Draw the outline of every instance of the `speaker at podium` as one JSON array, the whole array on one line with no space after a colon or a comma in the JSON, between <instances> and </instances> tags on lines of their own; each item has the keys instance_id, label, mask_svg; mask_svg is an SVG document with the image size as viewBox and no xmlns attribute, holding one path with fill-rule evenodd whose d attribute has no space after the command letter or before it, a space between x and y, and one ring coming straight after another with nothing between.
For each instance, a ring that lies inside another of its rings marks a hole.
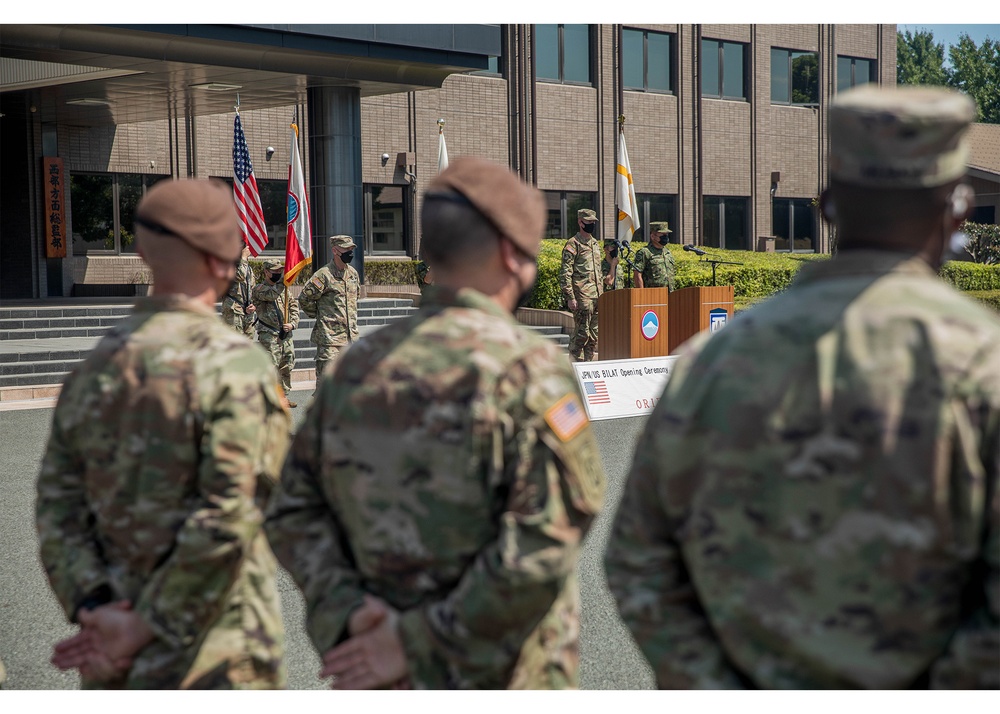
<instances>
[{"instance_id":1,"label":"speaker at podium","mask_svg":"<svg viewBox=\"0 0 1000 714\"><path fill-rule=\"evenodd\" d=\"M704 330L715 331L722 328L734 315L734 287L728 286L699 286L679 289L671 292L666 288L638 288L607 291L598 300L598 353L601 360L642 358L671 355L685 340Z\"/></svg>"}]
</instances>

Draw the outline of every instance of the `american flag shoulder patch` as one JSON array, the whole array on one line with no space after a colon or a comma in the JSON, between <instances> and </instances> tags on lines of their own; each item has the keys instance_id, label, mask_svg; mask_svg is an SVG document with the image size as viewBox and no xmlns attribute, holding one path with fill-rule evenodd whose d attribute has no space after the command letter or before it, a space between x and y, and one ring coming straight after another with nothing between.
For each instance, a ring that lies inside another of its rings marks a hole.
<instances>
[{"instance_id":1,"label":"american flag shoulder patch","mask_svg":"<svg viewBox=\"0 0 1000 714\"><path fill-rule=\"evenodd\" d=\"M588 423L588 419L581 403L575 394L569 393L563 397L545 412L544 419L558 438L565 442L577 435Z\"/></svg>"}]
</instances>

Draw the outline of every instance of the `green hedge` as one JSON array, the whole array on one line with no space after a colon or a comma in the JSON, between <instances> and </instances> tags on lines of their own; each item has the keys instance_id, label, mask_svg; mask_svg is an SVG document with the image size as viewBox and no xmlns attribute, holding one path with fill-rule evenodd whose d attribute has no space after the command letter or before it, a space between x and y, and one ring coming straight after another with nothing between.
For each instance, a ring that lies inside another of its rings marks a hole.
<instances>
[{"instance_id":1,"label":"green hedge","mask_svg":"<svg viewBox=\"0 0 1000 714\"><path fill-rule=\"evenodd\" d=\"M991 265L959 261L950 261L941 267L940 274L943 279L963 291L977 291L1000 290L1000 265Z\"/></svg>"},{"instance_id":2,"label":"green hedge","mask_svg":"<svg viewBox=\"0 0 1000 714\"><path fill-rule=\"evenodd\" d=\"M742 265L717 265L717 284L733 284L736 309L742 310L763 299L787 288L802 265L808 262L829 259L826 254L793 254L709 249L713 257ZM538 279L528 306L541 309L566 310L558 282L561 255L565 240L543 240L538 262ZM954 261L946 264L941 271L941 277L962 291L1000 291L1000 266ZM370 260L365 262L365 280L368 285L416 285L415 261L398 261ZM695 286L710 286L712 282L712 266L692 252L684 251L680 245L669 245L676 262L676 287L681 288ZM624 261L619 261L619 273L626 279L627 267ZM297 282L304 283L312 273L306 268ZM644 243L632 242L633 255Z\"/></svg>"},{"instance_id":3,"label":"green hedge","mask_svg":"<svg viewBox=\"0 0 1000 714\"><path fill-rule=\"evenodd\" d=\"M967 291L965 294L969 297L975 299L1000 312L1000 290L984 290L982 291Z\"/></svg>"}]
</instances>

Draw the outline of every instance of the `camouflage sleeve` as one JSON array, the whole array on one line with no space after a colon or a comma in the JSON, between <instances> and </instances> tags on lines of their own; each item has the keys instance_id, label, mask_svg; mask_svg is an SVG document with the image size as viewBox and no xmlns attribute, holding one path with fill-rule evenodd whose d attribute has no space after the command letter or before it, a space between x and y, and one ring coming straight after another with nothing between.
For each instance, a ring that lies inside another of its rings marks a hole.
<instances>
[{"instance_id":1,"label":"camouflage sleeve","mask_svg":"<svg viewBox=\"0 0 1000 714\"><path fill-rule=\"evenodd\" d=\"M351 611L362 604L364 593L360 576L344 546L346 539L326 501L319 482L322 405L328 402L323 393L332 387L330 380L323 380L313 404L295 437L282 470L281 481L272 498L266 513L265 531L274 554L292 577L302 592L306 603L306 630L313 644L322 655L345 637L347 620Z\"/></svg>"},{"instance_id":2,"label":"camouflage sleeve","mask_svg":"<svg viewBox=\"0 0 1000 714\"><path fill-rule=\"evenodd\" d=\"M317 316L317 310L318 302L324 291L322 276L318 275L314 275L305 285L298 298L302 312L309 317L314 318Z\"/></svg>"},{"instance_id":3,"label":"camouflage sleeve","mask_svg":"<svg viewBox=\"0 0 1000 714\"><path fill-rule=\"evenodd\" d=\"M90 594L110 584L105 562L99 551L91 513L84 488L82 468L67 447L70 440L62 427L64 410L73 408L66 403L71 391L68 382L62 392L53 417L51 432L37 483L36 520L40 546L40 557L53 591L67 615L72 620L78 605Z\"/></svg>"},{"instance_id":4,"label":"camouflage sleeve","mask_svg":"<svg viewBox=\"0 0 1000 714\"><path fill-rule=\"evenodd\" d=\"M978 604L967 615L949 645L944 657L931 667L931 687L936 688L961 689L1000 689L1000 371L997 367L997 356L1000 352L1000 343L988 347L969 381L980 384L981 395L973 401L968 420L958 420L960 437L956 440L955 449L974 449L977 440L983 466L982 493L955 500L983 504L984 517L980 519L983 527L981 554L978 565L983 589L970 593L970 601ZM961 479L974 484L978 479Z\"/></svg>"},{"instance_id":5,"label":"camouflage sleeve","mask_svg":"<svg viewBox=\"0 0 1000 714\"><path fill-rule=\"evenodd\" d=\"M297 328L300 320L300 310L299 301L294 298L290 298L289 304L288 319L289 323L291 324L293 329Z\"/></svg>"},{"instance_id":6,"label":"camouflage sleeve","mask_svg":"<svg viewBox=\"0 0 1000 714\"><path fill-rule=\"evenodd\" d=\"M230 360L219 373L202 380L219 385L202 402L206 417L201 439L196 502L176 535L176 545L167 559L153 572L134 606L160 639L177 648L192 646L217 616L238 577L242 562L261 526L263 517L257 502L261 479L271 479L288 439L290 416L281 405L279 389L264 355L255 348L244 350L239 359Z\"/></svg>"},{"instance_id":7,"label":"camouflage sleeve","mask_svg":"<svg viewBox=\"0 0 1000 714\"><path fill-rule=\"evenodd\" d=\"M559 275L559 282L562 293L567 300L574 298L573 281L573 275L574 261L577 253L574 240L568 240L563 249L561 256L561 263Z\"/></svg>"},{"instance_id":8,"label":"camouflage sleeve","mask_svg":"<svg viewBox=\"0 0 1000 714\"><path fill-rule=\"evenodd\" d=\"M644 248L637 251L633 260L633 264L634 270L640 274L640 275L644 273L647 253Z\"/></svg>"},{"instance_id":9,"label":"camouflage sleeve","mask_svg":"<svg viewBox=\"0 0 1000 714\"><path fill-rule=\"evenodd\" d=\"M680 386L686 369L681 359L676 365L664 396L654 409L636 446L634 460L615 519L605 557L607 580L624 622L652 667L659 688L740 688L740 679L727 660L702 608L674 536L680 524L666 512L664 495L666 475L686 468L684 453L696 454L699 446L686 439L671 438L674 421L669 414L669 393ZM684 509L684 503L671 503L671 511Z\"/></svg>"},{"instance_id":10,"label":"camouflage sleeve","mask_svg":"<svg viewBox=\"0 0 1000 714\"><path fill-rule=\"evenodd\" d=\"M251 293L253 302L275 302L282 296L284 289L284 285L281 281L273 285L268 283L262 282L254 286Z\"/></svg>"},{"instance_id":11,"label":"camouflage sleeve","mask_svg":"<svg viewBox=\"0 0 1000 714\"><path fill-rule=\"evenodd\" d=\"M674 257L671 250L665 246L664 253L667 257L668 288L671 291L675 290L676 259Z\"/></svg>"},{"instance_id":12,"label":"camouflage sleeve","mask_svg":"<svg viewBox=\"0 0 1000 714\"><path fill-rule=\"evenodd\" d=\"M453 679L464 682L499 681L513 668L523 643L549 610L575 568L580 544L603 503L605 480L600 454L575 386L567 374L538 371L522 364L511 369L501 388L501 413L507 414L494 436L491 460L504 453L502 480L508 490L495 539L479 552L454 589L441 599L402 613L398 628L409 661L411 682L418 688L446 688Z\"/></svg>"}]
</instances>

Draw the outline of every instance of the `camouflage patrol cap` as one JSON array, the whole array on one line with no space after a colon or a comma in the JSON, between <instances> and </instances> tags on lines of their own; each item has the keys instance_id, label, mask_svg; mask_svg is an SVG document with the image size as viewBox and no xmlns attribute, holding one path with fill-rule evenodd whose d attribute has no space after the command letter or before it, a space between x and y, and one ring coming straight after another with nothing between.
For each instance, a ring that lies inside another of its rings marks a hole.
<instances>
[{"instance_id":1,"label":"camouflage patrol cap","mask_svg":"<svg viewBox=\"0 0 1000 714\"><path fill-rule=\"evenodd\" d=\"M661 234L666 233L673 233L669 226L668 222L664 221L662 222L652 222L649 224L650 230Z\"/></svg>"},{"instance_id":2,"label":"camouflage patrol cap","mask_svg":"<svg viewBox=\"0 0 1000 714\"><path fill-rule=\"evenodd\" d=\"M344 248L344 249L348 248L355 247L355 243L352 237L347 235L335 235L330 237L331 247Z\"/></svg>"},{"instance_id":3,"label":"camouflage patrol cap","mask_svg":"<svg viewBox=\"0 0 1000 714\"><path fill-rule=\"evenodd\" d=\"M829 116L831 143L829 163L831 178L847 184L886 188L915 188L939 186L965 175L969 151L965 134L975 115L975 105L967 96L954 90L935 87L878 88L872 84L839 93L830 105Z\"/></svg>"},{"instance_id":4,"label":"camouflage patrol cap","mask_svg":"<svg viewBox=\"0 0 1000 714\"><path fill-rule=\"evenodd\" d=\"M591 209L578 209L578 220L587 223L598 222L597 213Z\"/></svg>"},{"instance_id":5,"label":"camouflage patrol cap","mask_svg":"<svg viewBox=\"0 0 1000 714\"><path fill-rule=\"evenodd\" d=\"M181 239L196 249L226 261L234 261L241 256L244 243L242 239L232 190L222 181L203 179L169 179L157 182L140 201L135 212L135 223L148 239L156 235L172 235Z\"/></svg>"},{"instance_id":6,"label":"camouflage patrol cap","mask_svg":"<svg viewBox=\"0 0 1000 714\"><path fill-rule=\"evenodd\" d=\"M495 226L497 230L529 255L537 258L547 218L546 206L541 192L523 181L507 167L478 157L463 156L456 159L430 182L425 201L450 190L458 193Z\"/></svg>"},{"instance_id":7,"label":"camouflage patrol cap","mask_svg":"<svg viewBox=\"0 0 1000 714\"><path fill-rule=\"evenodd\" d=\"M284 269L284 264L283 260L277 259L271 259L264 262L264 267L268 270L272 272L278 271Z\"/></svg>"}]
</instances>

